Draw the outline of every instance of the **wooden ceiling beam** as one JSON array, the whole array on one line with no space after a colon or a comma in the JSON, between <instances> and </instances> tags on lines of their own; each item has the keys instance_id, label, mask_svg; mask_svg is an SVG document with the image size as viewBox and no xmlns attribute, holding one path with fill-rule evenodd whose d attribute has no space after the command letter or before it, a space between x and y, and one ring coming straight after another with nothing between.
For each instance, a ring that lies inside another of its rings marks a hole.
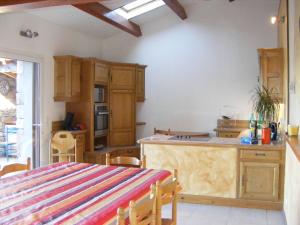
<instances>
[{"instance_id":1,"label":"wooden ceiling beam","mask_svg":"<svg viewBox=\"0 0 300 225\"><path fill-rule=\"evenodd\" d=\"M187 18L187 15L183 6L176 0L163 0L168 7L170 8L183 20Z\"/></svg>"},{"instance_id":2,"label":"wooden ceiling beam","mask_svg":"<svg viewBox=\"0 0 300 225\"><path fill-rule=\"evenodd\" d=\"M135 36L138 37L142 35L140 27L136 24L124 18L108 8L99 3L88 3L86 4L80 4L72 5L75 7L91 15L108 23L118 28Z\"/></svg>"},{"instance_id":3,"label":"wooden ceiling beam","mask_svg":"<svg viewBox=\"0 0 300 225\"><path fill-rule=\"evenodd\" d=\"M100 2L104 0L1 0L0 3L0 13L18 11L20 11L28 9L40 8L47 7L64 5L81 4L95 2Z\"/></svg>"}]
</instances>

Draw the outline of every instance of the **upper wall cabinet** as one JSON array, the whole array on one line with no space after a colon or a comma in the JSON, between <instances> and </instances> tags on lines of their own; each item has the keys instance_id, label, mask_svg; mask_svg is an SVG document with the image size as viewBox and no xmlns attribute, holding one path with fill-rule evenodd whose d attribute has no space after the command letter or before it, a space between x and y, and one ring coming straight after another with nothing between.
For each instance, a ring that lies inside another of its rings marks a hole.
<instances>
[{"instance_id":1,"label":"upper wall cabinet","mask_svg":"<svg viewBox=\"0 0 300 225\"><path fill-rule=\"evenodd\" d=\"M107 63L103 63L98 61L96 61L95 65L95 69L94 78L95 84L106 85L108 85L109 71L109 67Z\"/></svg>"},{"instance_id":2,"label":"upper wall cabinet","mask_svg":"<svg viewBox=\"0 0 300 225\"><path fill-rule=\"evenodd\" d=\"M54 68L54 100L59 101L72 102L80 100L81 86L80 88L81 82L81 59L73 56L55 56L54 59L55 63Z\"/></svg>"},{"instance_id":3,"label":"upper wall cabinet","mask_svg":"<svg viewBox=\"0 0 300 225\"><path fill-rule=\"evenodd\" d=\"M146 66L138 65L136 71L136 101L139 102L143 102L145 99L145 70Z\"/></svg>"},{"instance_id":4,"label":"upper wall cabinet","mask_svg":"<svg viewBox=\"0 0 300 225\"><path fill-rule=\"evenodd\" d=\"M113 90L135 90L136 86L136 68L134 65L128 64L121 65L123 64L112 64L110 70L110 80L111 78L110 84L110 88Z\"/></svg>"},{"instance_id":5,"label":"upper wall cabinet","mask_svg":"<svg viewBox=\"0 0 300 225\"><path fill-rule=\"evenodd\" d=\"M272 89L273 96L279 99L280 102L282 102L284 98L283 93L283 50L280 48L275 48L273 49L258 49L260 65L260 83L269 89L269 90Z\"/></svg>"}]
</instances>

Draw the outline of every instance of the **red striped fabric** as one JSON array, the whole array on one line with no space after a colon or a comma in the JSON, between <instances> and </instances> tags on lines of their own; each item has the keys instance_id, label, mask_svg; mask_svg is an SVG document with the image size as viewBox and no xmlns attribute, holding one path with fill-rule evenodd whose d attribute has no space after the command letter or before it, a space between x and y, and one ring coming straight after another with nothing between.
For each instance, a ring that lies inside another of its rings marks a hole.
<instances>
[{"instance_id":1,"label":"red striped fabric","mask_svg":"<svg viewBox=\"0 0 300 225\"><path fill-rule=\"evenodd\" d=\"M58 163L37 169L14 176L0 179L0 224L5 224L9 225L16 224L85 224L116 224L116 215L118 207L127 208L130 200L134 200L139 201L149 196L150 186L158 180L164 181L168 180L171 176L170 172L148 169L130 168L110 166L105 166L82 163Z\"/></svg>"}]
</instances>

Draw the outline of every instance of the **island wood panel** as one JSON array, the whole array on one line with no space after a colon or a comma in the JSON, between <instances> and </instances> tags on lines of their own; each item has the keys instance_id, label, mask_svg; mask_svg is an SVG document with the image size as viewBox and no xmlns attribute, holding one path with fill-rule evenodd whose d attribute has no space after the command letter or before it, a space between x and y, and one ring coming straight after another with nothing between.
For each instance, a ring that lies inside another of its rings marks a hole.
<instances>
[{"instance_id":1,"label":"island wood panel","mask_svg":"<svg viewBox=\"0 0 300 225\"><path fill-rule=\"evenodd\" d=\"M182 188L181 194L188 195L197 195L214 197L233 198L237 198L237 170L238 172L237 163L237 148L224 148L200 146L188 146L166 145L143 144L143 153L146 157L146 164L147 168L160 169L166 169L171 171L174 169L178 169L178 178Z\"/></svg>"}]
</instances>

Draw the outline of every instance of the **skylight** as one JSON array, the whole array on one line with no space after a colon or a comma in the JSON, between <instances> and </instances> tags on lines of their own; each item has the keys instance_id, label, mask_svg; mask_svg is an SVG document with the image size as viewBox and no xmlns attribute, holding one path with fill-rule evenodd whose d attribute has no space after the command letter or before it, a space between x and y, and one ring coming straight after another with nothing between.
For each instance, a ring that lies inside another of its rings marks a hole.
<instances>
[{"instance_id":1,"label":"skylight","mask_svg":"<svg viewBox=\"0 0 300 225\"><path fill-rule=\"evenodd\" d=\"M121 7L115 10L116 13L125 18L128 19L132 18L145 13L162 6L165 5L164 1L162 0L137 0L133 2L132 2Z\"/></svg>"}]
</instances>

